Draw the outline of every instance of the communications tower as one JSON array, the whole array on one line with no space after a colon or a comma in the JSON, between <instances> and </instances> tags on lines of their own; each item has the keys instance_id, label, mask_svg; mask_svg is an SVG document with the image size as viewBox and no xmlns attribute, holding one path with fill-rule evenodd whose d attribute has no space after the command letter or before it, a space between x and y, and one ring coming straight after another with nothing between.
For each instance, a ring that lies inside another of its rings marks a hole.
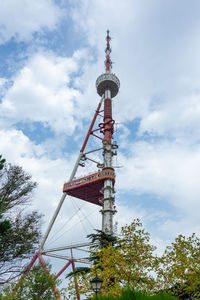
<instances>
[{"instance_id":1,"label":"communications tower","mask_svg":"<svg viewBox=\"0 0 200 300\"><path fill-rule=\"evenodd\" d=\"M118 93L120 85L120 82L116 75L111 72L112 64L110 57L111 50L110 43L110 38L108 30L106 39L107 43L105 51L106 55L105 65L106 67L106 72L97 78L96 83L97 92L101 97L104 96L104 117L102 126L103 130L104 137L103 144L103 155L104 159L103 170L113 170L112 157L116 153L112 150L116 148L116 144L113 144L112 136L114 131L114 121L112 118L112 100ZM104 180L103 196L104 196L102 200L103 204L102 213L102 231L108 234L113 234L113 216L116 211L114 207L114 188L112 179L109 178Z\"/></svg>"},{"instance_id":2,"label":"communications tower","mask_svg":"<svg viewBox=\"0 0 200 300\"><path fill-rule=\"evenodd\" d=\"M101 98L100 105L103 102L104 107L102 111L103 113L103 122L99 124L99 129L89 131L86 139L87 144L87 138L91 134L98 138L102 139L102 143L103 157L103 164L98 164L98 167L102 169L102 171L74 181L70 181L65 184L63 191L70 195L102 206L101 212L102 214L102 231L108 234L113 234L113 216L116 211L114 205L114 191L115 175L112 160L113 155L117 155L115 150L118 146L113 141L114 124L115 122L112 117L112 100L118 93L120 85L120 82L116 75L111 72L112 64L110 57L111 50L110 43L111 38L107 30L106 47L105 51L106 55L105 66L105 72L97 78L96 83L97 92ZM80 161L89 158L83 153L85 145L84 143L80 153ZM99 130L104 136L103 138L94 134L94 132ZM95 116L99 115L100 108L98 106Z\"/></svg>"},{"instance_id":3,"label":"communications tower","mask_svg":"<svg viewBox=\"0 0 200 300\"><path fill-rule=\"evenodd\" d=\"M101 98L92 120L92 121L69 179L64 185L62 196L45 234L40 245L39 250L35 255L26 269L14 291L13 294L15 294L21 282L29 271L38 258L47 273L47 268L42 255L58 258L65 259L67 262L64 267L60 270L56 276L57 279L71 264L74 272L75 269L75 262L84 263L91 263L85 259L77 259L73 256L72 251L74 249L89 246L90 243L68 245L51 249L45 249L45 243L50 233L55 221L59 214L61 208L67 195L75 197L88 202L92 203L101 207L102 219L102 231L108 234L113 234L113 216L116 212L114 204L114 195L115 173L113 162L113 156L117 154L116 150L118 147L115 141L113 141L114 126L115 122L112 117L112 100L118 93L120 85L120 81L115 74L111 72L112 68L112 62L110 56L111 51L109 30L108 29L106 39L106 47L105 51L106 55L105 64L105 72L97 78L96 85L97 93ZM97 171L95 173L79 178L75 178L78 167L84 167L86 159L96 164ZM91 136L102 141L102 147L95 149L89 149L86 151L88 141ZM90 157L91 153L95 152L100 150L102 154L102 162L96 161ZM94 129L95 123L98 116L102 117L102 122L99 123L96 129ZM71 256L67 256L59 253L59 251L66 251L71 250ZM77 299L81 299L78 292L78 287L76 284L77 295ZM58 294L56 287L54 287L53 291Z\"/></svg>"}]
</instances>

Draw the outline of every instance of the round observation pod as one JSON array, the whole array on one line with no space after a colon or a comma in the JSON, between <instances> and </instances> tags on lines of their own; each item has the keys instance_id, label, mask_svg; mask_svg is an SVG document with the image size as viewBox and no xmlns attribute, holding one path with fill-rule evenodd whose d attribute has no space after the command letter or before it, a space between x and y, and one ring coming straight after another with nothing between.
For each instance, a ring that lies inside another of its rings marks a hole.
<instances>
[{"instance_id":1,"label":"round observation pod","mask_svg":"<svg viewBox=\"0 0 200 300\"><path fill-rule=\"evenodd\" d=\"M106 90L110 90L111 92L111 98L114 98L118 93L120 85L120 82L116 75L112 73L104 73L97 78L96 83L97 93L102 97L103 93L104 95Z\"/></svg>"}]
</instances>

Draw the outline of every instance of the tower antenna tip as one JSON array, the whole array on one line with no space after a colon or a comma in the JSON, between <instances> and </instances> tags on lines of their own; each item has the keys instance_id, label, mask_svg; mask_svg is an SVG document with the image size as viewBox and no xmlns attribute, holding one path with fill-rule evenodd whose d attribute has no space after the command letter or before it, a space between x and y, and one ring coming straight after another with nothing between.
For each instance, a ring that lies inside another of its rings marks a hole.
<instances>
[{"instance_id":1,"label":"tower antenna tip","mask_svg":"<svg viewBox=\"0 0 200 300\"><path fill-rule=\"evenodd\" d=\"M107 35L106 39L112 40L111 39L111 38L109 34L110 32L111 31L107 30Z\"/></svg>"},{"instance_id":2,"label":"tower antenna tip","mask_svg":"<svg viewBox=\"0 0 200 300\"><path fill-rule=\"evenodd\" d=\"M106 55L106 59L105 64L106 68L106 72L110 72L110 71L112 67L112 62L110 58L111 49L110 45L110 41L111 39L109 35L109 30L107 30L106 43L106 47L105 51Z\"/></svg>"}]
</instances>

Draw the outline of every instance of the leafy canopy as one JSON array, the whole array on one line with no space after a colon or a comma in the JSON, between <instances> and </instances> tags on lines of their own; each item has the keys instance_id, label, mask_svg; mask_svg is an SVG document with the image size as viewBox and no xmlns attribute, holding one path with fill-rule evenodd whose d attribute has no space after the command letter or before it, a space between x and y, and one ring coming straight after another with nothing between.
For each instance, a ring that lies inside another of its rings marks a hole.
<instances>
[{"instance_id":1,"label":"leafy canopy","mask_svg":"<svg viewBox=\"0 0 200 300\"><path fill-rule=\"evenodd\" d=\"M14 300L25 299L34 300L38 299L45 300L56 300L58 297L57 293L56 296L53 291L55 285L59 285L61 283L60 282L57 278L56 280L54 275L51 275L44 270L40 263L36 264L38 265L33 266L31 270L27 275L23 281L21 283L17 291L13 296L12 293L16 285L13 283L4 288L3 293L3 295L0 295L0 300ZM48 267L49 271L51 270L51 266L49 264Z\"/></svg>"},{"instance_id":2,"label":"leafy canopy","mask_svg":"<svg viewBox=\"0 0 200 300\"><path fill-rule=\"evenodd\" d=\"M158 257L155 254L156 247L150 244L150 234L144 230L140 220L136 219L129 225L122 227L120 235L115 240L100 233L90 235L94 243L103 236L103 240L91 248L90 260L93 264L91 268L87 270L81 269L75 275L79 285L79 292L92 298L93 292L90 286L90 282L96 275L103 280L103 285L100 292L101 296L116 297L122 295L124 289L128 288L137 292L141 292L151 295L157 295L160 291L170 295L176 296L180 299L200 299L200 239L194 234L188 237L179 235L171 245L167 247L162 256ZM71 280L68 288L71 298L76 300L74 281Z\"/></svg>"},{"instance_id":3,"label":"leafy canopy","mask_svg":"<svg viewBox=\"0 0 200 300\"><path fill-rule=\"evenodd\" d=\"M154 268L155 262L153 254L155 247L150 244L150 235L143 229L140 221L136 218L129 226L127 225L121 229L121 233L119 237L107 236L103 232L97 231L97 234L93 234L89 236L92 240L93 243L99 240L99 242L95 247L91 247L91 253L90 257L93 264L89 272L75 274L78 282L80 293L87 294L89 298L93 293L90 286L90 282L96 275L103 280L103 285L101 291L101 295L112 295L116 296L122 294L122 287L133 287L139 290L151 290L154 285L155 281L149 273ZM76 298L73 279L72 281L71 279L69 287L69 292L72 297Z\"/></svg>"},{"instance_id":4,"label":"leafy canopy","mask_svg":"<svg viewBox=\"0 0 200 300\"><path fill-rule=\"evenodd\" d=\"M40 230L41 216L37 211L28 211L28 205L31 199L33 191L37 184L31 180L31 176L24 171L21 167L5 163L5 161L0 155L0 284L3 284L19 275L22 271L25 265L25 259L30 258L36 250L41 234Z\"/></svg>"}]
</instances>

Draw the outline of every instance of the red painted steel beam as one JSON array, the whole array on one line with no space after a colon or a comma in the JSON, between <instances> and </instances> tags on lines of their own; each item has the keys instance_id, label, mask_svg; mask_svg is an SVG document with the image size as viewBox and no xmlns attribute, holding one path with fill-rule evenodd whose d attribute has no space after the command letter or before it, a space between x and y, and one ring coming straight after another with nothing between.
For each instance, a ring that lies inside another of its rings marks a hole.
<instances>
[{"instance_id":1,"label":"red painted steel beam","mask_svg":"<svg viewBox=\"0 0 200 300\"><path fill-rule=\"evenodd\" d=\"M102 102L102 99L99 103L96 111L90 126L87 134L82 147L80 151L81 152L83 153L87 144L88 140L93 128L95 122L100 110Z\"/></svg>"},{"instance_id":2,"label":"red painted steel beam","mask_svg":"<svg viewBox=\"0 0 200 300\"><path fill-rule=\"evenodd\" d=\"M77 300L80 300L80 296L78 287L78 283L76 277L76 275L74 275L75 287L76 290ZM72 262L72 269L74 273L75 271L75 264L73 260Z\"/></svg>"},{"instance_id":3,"label":"red painted steel beam","mask_svg":"<svg viewBox=\"0 0 200 300\"><path fill-rule=\"evenodd\" d=\"M72 263L72 261L70 261L57 273L56 278L57 279Z\"/></svg>"},{"instance_id":4,"label":"red painted steel beam","mask_svg":"<svg viewBox=\"0 0 200 300\"><path fill-rule=\"evenodd\" d=\"M35 262L37 258L37 253L36 253L29 264L24 271L18 282L15 287L11 294L11 296L14 296L16 293L22 282L25 278L33 265Z\"/></svg>"},{"instance_id":5,"label":"red painted steel beam","mask_svg":"<svg viewBox=\"0 0 200 300\"><path fill-rule=\"evenodd\" d=\"M106 141L110 144L111 144L112 135L113 131L112 112L112 104L111 99L108 98L104 100L104 132L104 136Z\"/></svg>"},{"instance_id":6,"label":"red painted steel beam","mask_svg":"<svg viewBox=\"0 0 200 300\"><path fill-rule=\"evenodd\" d=\"M37 252L37 256L42 265L44 270L47 274L49 277L50 275L50 273L42 256L40 252ZM54 292L54 296L55 295L57 300L62 300L59 292L55 285L52 287L52 291Z\"/></svg>"}]
</instances>

